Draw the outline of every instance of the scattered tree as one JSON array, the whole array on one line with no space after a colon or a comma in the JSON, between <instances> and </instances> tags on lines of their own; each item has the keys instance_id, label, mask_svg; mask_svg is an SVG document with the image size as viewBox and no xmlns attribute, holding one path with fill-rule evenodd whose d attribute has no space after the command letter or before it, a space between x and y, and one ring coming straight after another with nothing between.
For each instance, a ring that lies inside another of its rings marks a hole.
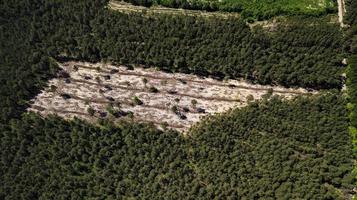
<instances>
[{"instance_id":1,"label":"scattered tree","mask_svg":"<svg viewBox=\"0 0 357 200\"><path fill-rule=\"evenodd\" d=\"M134 95L133 100L134 105L143 105L143 103L136 95L135 97Z\"/></svg>"},{"instance_id":2,"label":"scattered tree","mask_svg":"<svg viewBox=\"0 0 357 200\"><path fill-rule=\"evenodd\" d=\"M91 116L94 116L95 112L95 111L92 107L88 107L87 109L87 113Z\"/></svg>"}]
</instances>

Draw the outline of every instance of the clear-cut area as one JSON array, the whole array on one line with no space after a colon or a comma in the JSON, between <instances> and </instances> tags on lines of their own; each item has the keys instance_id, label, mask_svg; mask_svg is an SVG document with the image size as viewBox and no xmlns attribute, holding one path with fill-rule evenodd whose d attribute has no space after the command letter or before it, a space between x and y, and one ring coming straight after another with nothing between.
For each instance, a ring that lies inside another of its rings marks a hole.
<instances>
[{"instance_id":1,"label":"clear-cut area","mask_svg":"<svg viewBox=\"0 0 357 200\"><path fill-rule=\"evenodd\" d=\"M96 123L97 119L122 120L131 120L152 123L161 128L167 127L182 131L188 130L190 126L206 116L227 111L233 108L246 106L251 101L263 98L264 95L280 95L287 99L297 95L315 93L302 89L295 89L280 87L265 86L254 84L241 80L228 80L220 81L210 78L204 78L193 75L174 73L166 73L153 68L147 69L136 67L132 69L126 66L118 66L102 63L67 62L58 64L62 68L57 77L49 81L47 88L31 101L32 105L28 110L38 112L43 116L54 114L69 119L76 117Z\"/></svg>"}]
</instances>

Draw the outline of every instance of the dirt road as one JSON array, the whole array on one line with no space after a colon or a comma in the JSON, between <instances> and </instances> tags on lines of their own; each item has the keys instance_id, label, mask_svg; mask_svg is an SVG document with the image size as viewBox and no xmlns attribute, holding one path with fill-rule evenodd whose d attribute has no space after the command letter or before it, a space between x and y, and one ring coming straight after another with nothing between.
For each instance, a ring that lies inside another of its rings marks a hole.
<instances>
[{"instance_id":1,"label":"dirt road","mask_svg":"<svg viewBox=\"0 0 357 200\"><path fill-rule=\"evenodd\" d=\"M346 11L345 4L344 0L337 0L338 4L338 10L339 22L341 27L345 27L345 24L343 22L343 18L345 14Z\"/></svg>"}]
</instances>

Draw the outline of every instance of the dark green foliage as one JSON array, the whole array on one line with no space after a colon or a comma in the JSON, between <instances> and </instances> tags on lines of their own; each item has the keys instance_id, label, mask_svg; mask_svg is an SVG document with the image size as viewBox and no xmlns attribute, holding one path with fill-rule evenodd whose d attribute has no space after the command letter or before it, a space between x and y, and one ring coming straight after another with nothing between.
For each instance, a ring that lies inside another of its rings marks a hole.
<instances>
[{"instance_id":1,"label":"dark green foliage","mask_svg":"<svg viewBox=\"0 0 357 200\"><path fill-rule=\"evenodd\" d=\"M36 95L50 77L54 76L57 68L51 57L58 59L69 57L94 61L105 59L126 63L154 65L169 71L191 72L203 75L246 77L262 83L275 83L328 88L341 86L338 75L341 71L339 61L342 56L341 39L339 27L322 22L310 27L298 22L269 34L259 30L253 32L241 21L214 19L210 21L189 17L158 16L154 18L145 18L140 15L119 14L103 9L107 1L63 0L42 0L34 1L14 0L0 2L0 146L0 199L115 199L135 197L139 199L211 199L215 197L225 199L238 196L253 199L259 197L263 199L286 197L308 199L338 199L339 195L334 187L350 192L352 161L343 98L333 95L285 102L275 99L270 103L254 104L240 111L236 110L229 115L224 115L193 130L190 137L185 138L176 132L170 131L161 132L150 126L135 124L121 124L115 127L103 119L98 127L76 120L68 122L57 117L41 118L33 113L21 115L27 106L27 101Z\"/></svg>"},{"instance_id":2,"label":"dark green foliage","mask_svg":"<svg viewBox=\"0 0 357 200\"><path fill-rule=\"evenodd\" d=\"M149 92L156 93L160 92L159 91L156 87L152 86L150 87L149 88Z\"/></svg>"},{"instance_id":3,"label":"dark green foliage","mask_svg":"<svg viewBox=\"0 0 357 200\"><path fill-rule=\"evenodd\" d=\"M53 60L48 56L56 56L60 54L66 54L66 49L71 49L76 47L77 43L73 38L81 40L84 32L90 30L88 25L93 16L96 7L103 7L105 1L73 1L66 3L54 0L45 0L31 1L16 0L12 1L1 1L0 6L0 95L1 98L0 103L1 112L0 117L0 124L20 115L27 106L27 101L36 95L50 77L54 76L57 70L57 66ZM85 12L81 12L85 7L89 9Z\"/></svg>"},{"instance_id":4,"label":"dark green foliage","mask_svg":"<svg viewBox=\"0 0 357 200\"><path fill-rule=\"evenodd\" d=\"M331 186L352 188L353 175L350 173L353 166L352 160L350 139L347 129L348 124L346 111L344 107L345 101L334 95L328 95L323 97L307 99L301 98L285 103L275 98L268 102L254 103L248 107L210 119L197 127L191 133L194 145L205 144L204 148L198 148L194 149L196 168L200 173L201 181L205 183L210 190L209 195L218 195L247 196L251 199L338 199L339 193ZM215 193L220 188L226 188L225 194L221 192ZM329 165L336 162L341 163L340 167ZM331 107L334 103L340 105ZM219 178L213 174L220 174ZM345 185L340 183L350 183Z\"/></svg>"},{"instance_id":5,"label":"dark green foliage","mask_svg":"<svg viewBox=\"0 0 357 200\"><path fill-rule=\"evenodd\" d=\"M44 120L33 114L24 115L22 119L12 121L8 128L0 133L1 142L0 163L0 199L88 199L92 198L115 199L134 197L141 199L225 199L237 197L249 199L340 199L344 196L336 188L351 192L353 178L351 174L353 163L349 138L347 116L344 99L338 94L307 98L301 98L288 102L273 98L270 102L253 103L249 107L216 117L204 122L189 133L189 137L185 137L174 131L161 132L150 126L135 124L121 124L117 127L108 124L98 127L77 120L66 122L54 116Z\"/></svg>"},{"instance_id":6,"label":"dark green foliage","mask_svg":"<svg viewBox=\"0 0 357 200\"><path fill-rule=\"evenodd\" d=\"M103 6L108 2L104 0L88 1L67 1L43 0L30 3L17 0L4 7L13 7L17 10L3 12L1 20L8 22L1 26L1 41L3 57L12 57L0 60L3 64L1 78L14 76L13 70L6 66L17 66L21 69L34 64L33 70L37 77L23 77L29 70L19 70L20 75L10 78L17 84L17 80L26 80L33 79L36 83L48 77L55 70L48 70L48 55L60 59L67 57L90 61L98 61L102 59L127 64L143 64L149 66L156 66L163 70L174 72L194 73L205 76L209 75L221 79L225 77L232 78L246 78L262 84L279 84L287 86L297 86L319 88L337 88L341 87L340 75L343 70L340 61L343 57L343 38L338 26L328 23L329 19L307 18L290 18L272 33L268 33L258 28L252 31L242 20L217 18L217 19L175 15L156 15L152 17L145 17L139 14L133 14L129 15L107 10ZM21 15L14 21L9 20L17 14ZM307 22L315 26L306 26ZM12 52L9 56L6 52ZM34 89L28 89L32 93ZM39 66L34 65L40 62ZM5 88L14 88L11 86Z\"/></svg>"},{"instance_id":7,"label":"dark green foliage","mask_svg":"<svg viewBox=\"0 0 357 200\"><path fill-rule=\"evenodd\" d=\"M357 1L353 0L345 0L346 6L346 15L345 20L347 23L353 25L351 24L357 25Z\"/></svg>"},{"instance_id":8,"label":"dark green foliage","mask_svg":"<svg viewBox=\"0 0 357 200\"><path fill-rule=\"evenodd\" d=\"M211 75L220 79L225 77L234 78L243 77L262 84L279 84L287 86L297 86L319 88L335 88L341 87L341 80L340 75L343 70L341 62L343 56L343 37L338 26L327 22L326 19L304 18L291 18L274 32L268 33L258 28L252 31L244 22L236 19L206 19L189 16L183 16L157 15L153 17L146 17L136 14L125 14L109 12L98 17L92 23L94 34L92 40L97 42L91 48L97 47L101 53L101 57L126 63L135 63L158 67L164 71L192 73L204 76ZM307 27L306 23L315 24ZM90 53L87 58L91 58Z\"/></svg>"},{"instance_id":9,"label":"dark green foliage","mask_svg":"<svg viewBox=\"0 0 357 200\"><path fill-rule=\"evenodd\" d=\"M88 107L87 109L87 113L91 116L94 116L95 112L95 111L92 107Z\"/></svg>"},{"instance_id":10,"label":"dark green foliage","mask_svg":"<svg viewBox=\"0 0 357 200\"><path fill-rule=\"evenodd\" d=\"M347 83L346 83L348 88L349 102L348 106L347 106L350 112L349 116L350 122L350 131L352 138L353 136L354 150L355 154L357 154L357 55L351 55L349 59L349 66L347 72Z\"/></svg>"},{"instance_id":11,"label":"dark green foliage","mask_svg":"<svg viewBox=\"0 0 357 200\"><path fill-rule=\"evenodd\" d=\"M26 116L20 121L13 121L9 130L1 133L1 137L0 192L0 199L83 199L94 198L113 199L135 197L142 199L158 199L163 196L179 199L185 198L184 194L177 191L184 190L189 190L190 185L184 183L190 183L193 177L189 168L184 161L188 158L185 148L185 139L176 132L169 131L165 132L159 132L154 128L136 124L131 125L127 124L117 127L106 126L101 128L79 121L66 122L54 116L45 120L32 114Z\"/></svg>"},{"instance_id":12,"label":"dark green foliage","mask_svg":"<svg viewBox=\"0 0 357 200\"><path fill-rule=\"evenodd\" d=\"M175 113L178 112L178 107L175 105L171 107L171 111Z\"/></svg>"},{"instance_id":13,"label":"dark green foliage","mask_svg":"<svg viewBox=\"0 0 357 200\"><path fill-rule=\"evenodd\" d=\"M357 155L357 1L348 0L346 2L347 10L346 21L351 27L347 32L349 39L349 49L351 54L347 61L349 65L346 73L347 77L346 85L347 85L348 98L349 102L347 106L349 110L349 116L350 124L349 131L351 135L352 139L354 153L355 159ZM355 172L357 172L357 165L355 165ZM357 180L354 184L357 185ZM357 198L355 195L354 199ZM357 174L356 175L357 178Z\"/></svg>"}]
</instances>

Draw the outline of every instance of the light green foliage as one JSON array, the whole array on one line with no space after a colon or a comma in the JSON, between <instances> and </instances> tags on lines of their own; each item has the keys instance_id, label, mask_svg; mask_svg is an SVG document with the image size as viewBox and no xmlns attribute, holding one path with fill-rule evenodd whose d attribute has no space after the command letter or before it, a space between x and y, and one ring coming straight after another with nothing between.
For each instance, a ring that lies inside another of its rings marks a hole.
<instances>
[{"instance_id":1,"label":"light green foliage","mask_svg":"<svg viewBox=\"0 0 357 200\"><path fill-rule=\"evenodd\" d=\"M336 11L337 7L333 0L179 0L181 1L173 0L150 0L144 1L128 0L124 0L137 5L150 6L153 4L158 5L156 4L162 5L168 7L189 9L198 10L216 11L237 12L241 12L244 18L254 18L260 20L270 18L274 16L281 15L302 15L317 16L331 12Z\"/></svg>"},{"instance_id":2,"label":"light green foliage","mask_svg":"<svg viewBox=\"0 0 357 200\"><path fill-rule=\"evenodd\" d=\"M109 114L114 115L115 115L116 111L117 112L114 108L112 104L108 104L106 107L106 110Z\"/></svg>"},{"instance_id":3,"label":"light green foliage","mask_svg":"<svg viewBox=\"0 0 357 200\"><path fill-rule=\"evenodd\" d=\"M134 95L133 100L134 105L142 105L143 103L136 95L135 97Z\"/></svg>"}]
</instances>

